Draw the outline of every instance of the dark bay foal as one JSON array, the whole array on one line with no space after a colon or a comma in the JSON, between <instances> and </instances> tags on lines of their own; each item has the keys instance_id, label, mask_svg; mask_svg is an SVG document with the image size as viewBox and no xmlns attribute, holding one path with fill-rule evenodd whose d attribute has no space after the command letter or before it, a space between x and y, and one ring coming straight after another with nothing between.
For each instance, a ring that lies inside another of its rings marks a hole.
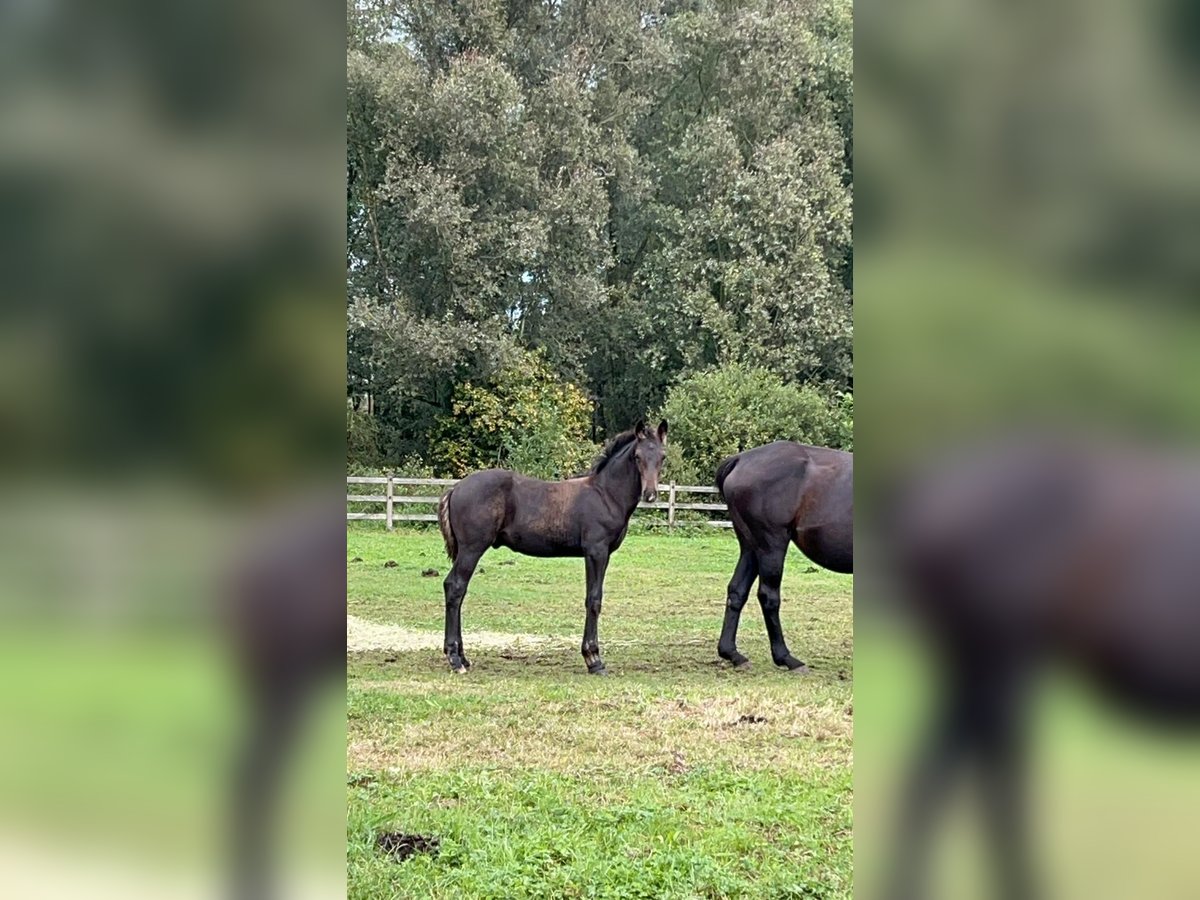
<instances>
[{"instance_id":1,"label":"dark bay foal","mask_svg":"<svg viewBox=\"0 0 1200 900\"><path fill-rule=\"evenodd\" d=\"M476 565L488 548L507 547L523 554L542 557L583 557L586 561L586 617L581 650L589 673L602 674L606 670L599 651L597 631L605 573L610 555L620 547L638 500L655 501L667 434L667 421L661 422L655 433L642 423L610 440L587 474L560 482L547 482L500 469L485 470L466 477L443 495L439 504L438 520L452 568L444 582L446 608L444 650L451 670L461 673L468 669L461 629L461 606Z\"/></svg>"},{"instance_id":2,"label":"dark bay foal","mask_svg":"<svg viewBox=\"0 0 1200 900\"><path fill-rule=\"evenodd\" d=\"M715 482L726 502L742 552L728 588L726 613L718 647L719 656L741 667L749 662L736 648L736 635L741 612L756 577L759 583L758 598L763 613L775 665L806 672L804 663L792 656L785 643L779 618L781 582L788 545L793 542L813 563L839 573L852 573L853 454L783 440L732 455L718 466Z\"/></svg>"}]
</instances>

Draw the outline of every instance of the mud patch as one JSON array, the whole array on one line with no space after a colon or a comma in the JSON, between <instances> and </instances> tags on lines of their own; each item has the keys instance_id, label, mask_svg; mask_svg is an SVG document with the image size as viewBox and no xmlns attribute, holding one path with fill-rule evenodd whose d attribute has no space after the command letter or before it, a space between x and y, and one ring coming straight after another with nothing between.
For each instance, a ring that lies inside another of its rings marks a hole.
<instances>
[{"instance_id":1,"label":"mud patch","mask_svg":"<svg viewBox=\"0 0 1200 900\"><path fill-rule=\"evenodd\" d=\"M415 855L421 853L436 856L440 847L440 839L433 836L414 835L395 832L381 833L376 840L377 849L391 856L398 862L402 862Z\"/></svg>"},{"instance_id":2,"label":"mud patch","mask_svg":"<svg viewBox=\"0 0 1200 900\"><path fill-rule=\"evenodd\" d=\"M852 719L845 711L845 707L828 704L812 706L799 701L772 700L768 708L762 708L764 703L729 697L715 697L696 700L680 698L655 702L648 707L645 713L649 719L665 722L680 720L696 723L709 730L743 729L747 726L767 726L767 731L789 737L801 737L823 741L849 737L852 731Z\"/></svg>"}]
</instances>

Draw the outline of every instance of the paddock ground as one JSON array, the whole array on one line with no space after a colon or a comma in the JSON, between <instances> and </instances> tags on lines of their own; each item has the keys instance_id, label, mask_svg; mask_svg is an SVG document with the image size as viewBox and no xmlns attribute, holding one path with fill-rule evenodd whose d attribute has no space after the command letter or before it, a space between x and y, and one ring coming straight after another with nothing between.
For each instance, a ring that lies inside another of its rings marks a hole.
<instances>
[{"instance_id":1,"label":"paddock ground","mask_svg":"<svg viewBox=\"0 0 1200 900\"><path fill-rule=\"evenodd\" d=\"M772 666L761 616L753 596L744 613L738 647L753 660L749 670L733 670L715 657L727 583L738 554L732 533L631 534L609 566L600 632L609 678L586 677L578 648L583 622L583 561L539 560L496 549L484 557L463 606L464 638L473 668L464 676L450 674L441 657L442 581L448 567L435 529L385 530L357 523L348 529L348 885L351 898L545 898L847 898L851 896L852 632L851 578L816 569L793 549L783 583L782 621L792 652L809 664L811 674L798 676ZM397 861L375 849L376 836L387 831L438 838L439 851Z\"/></svg>"}]
</instances>

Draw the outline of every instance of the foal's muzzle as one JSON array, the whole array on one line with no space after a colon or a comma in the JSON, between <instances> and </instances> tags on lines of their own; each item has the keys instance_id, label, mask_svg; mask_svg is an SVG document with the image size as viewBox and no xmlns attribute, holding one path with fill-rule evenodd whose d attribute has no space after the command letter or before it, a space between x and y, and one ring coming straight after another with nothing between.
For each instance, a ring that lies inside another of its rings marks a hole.
<instances>
[{"instance_id":1,"label":"foal's muzzle","mask_svg":"<svg viewBox=\"0 0 1200 900\"><path fill-rule=\"evenodd\" d=\"M657 489L647 489L642 492L642 498L644 502L652 503L656 501L657 497Z\"/></svg>"}]
</instances>

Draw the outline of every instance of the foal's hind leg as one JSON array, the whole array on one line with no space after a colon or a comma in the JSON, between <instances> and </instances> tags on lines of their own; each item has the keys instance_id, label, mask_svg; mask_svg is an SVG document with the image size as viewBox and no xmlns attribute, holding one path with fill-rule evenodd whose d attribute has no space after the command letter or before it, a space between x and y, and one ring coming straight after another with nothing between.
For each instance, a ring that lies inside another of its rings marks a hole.
<instances>
[{"instance_id":1,"label":"foal's hind leg","mask_svg":"<svg viewBox=\"0 0 1200 900\"><path fill-rule=\"evenodd\" d=\"M741 554L727 591L727 603L724 622L718 645L718 656L740 667L748 664L749 660L736 650L736 637L740 616L754 581L758 574L758 564L753 549L739 534L738 538L741 549Z\"/></svg>"},{"instance_id":2,"label":"foal's hind leg","mask_svg":"<svg viewBox=\"0 0 1200 900\"><path fill-rule=\"evenodd\" d=\"M758 554L759 574L758 596L770 642L772 658L777 666L785 666L790 670L807 671L805 664L791 655L784 640L779 614L781 599L780 588L789 540L785 537L780 541L772 543Z\"/></svg>"},{"instance_id":3,"label":"foal's hind leg","mask_svg":"<svg viewBox=\"0 0 1200 900\"><path fill-rule=\"evenodd\" d=\"M470 580L478 562L486 548L479 549L460 546L458 554L449 573L444 582L445 606L445 623L444 652L451 670L460 673L466 672L470 665L464 650L461 628L461 607Z\"/></svg>"}]
</instances>

